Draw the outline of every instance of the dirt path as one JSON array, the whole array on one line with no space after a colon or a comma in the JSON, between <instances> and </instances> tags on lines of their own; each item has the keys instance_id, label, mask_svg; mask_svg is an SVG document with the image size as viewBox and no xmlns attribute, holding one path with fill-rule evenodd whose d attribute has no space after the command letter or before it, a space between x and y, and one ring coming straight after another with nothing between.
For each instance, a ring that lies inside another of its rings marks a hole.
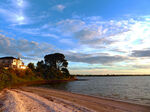
<instances>
[{"instance_id":1,"label":"dirt path","mask_svg":"<svg viewBox=\"0 0 150 112\"><path fill-rule=\"evenodd\" d=\"M4 102L3 101L3 106L2 108L3 112L93 112L93 111L83 107L79 106L76 105L72 103L67 101L54 98L52 98L52 97L48 99L44 98L32 93L18 90L13 89L15 90L6 90L6 98Z\"/></svg>"}]
</instances>

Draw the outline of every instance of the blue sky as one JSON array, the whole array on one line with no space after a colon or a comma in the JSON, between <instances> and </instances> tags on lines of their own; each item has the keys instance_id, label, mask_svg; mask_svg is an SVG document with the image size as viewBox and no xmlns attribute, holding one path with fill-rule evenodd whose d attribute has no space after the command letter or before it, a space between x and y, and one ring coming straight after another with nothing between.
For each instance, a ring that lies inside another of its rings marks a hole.
<instances>
[{"instance_id":1,"label":"blue sky","mask_svg":"<svg viewBox=\"0 0 150 112\"><path fill-rule=\"evenodd\" d=\"M150 65L150 47L149 43L150 39L150 1L148 0L80 0L0 0L0 56L11 56L20 57L24 60L26 64L29 62L33 62L35 63L40 60L43 59L44 55L51 53L59 52L64 54L69 62L69 69L71 73L76 74L115 74L133 74L131 73L145 74L149 73Z\"/></svg>"}]
</instances>

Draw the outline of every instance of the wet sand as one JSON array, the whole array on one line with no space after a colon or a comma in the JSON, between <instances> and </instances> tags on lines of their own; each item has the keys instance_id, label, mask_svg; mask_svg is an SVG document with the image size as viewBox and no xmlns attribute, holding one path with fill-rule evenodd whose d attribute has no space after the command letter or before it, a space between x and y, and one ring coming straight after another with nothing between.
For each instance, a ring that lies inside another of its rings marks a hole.
<instances>
[{"instance_id":1,"label":"wet sand","mask_svg":"<svg viewBox=\"0 0 150 112\"><path fill-rule=\"evenodd\" d=\"M21 90L37 94L38 95L47 99L49 99L54 98L68 101L74 104L77 104L78 106L82 106L98 112L150 112L150 106L147 106L135 104L119 101L112 100L103 98L99 98L86 95L77 94L63 91L56 90L43 88L39 87L24 87L19 89Z\"/></svg>"}]
</instances>

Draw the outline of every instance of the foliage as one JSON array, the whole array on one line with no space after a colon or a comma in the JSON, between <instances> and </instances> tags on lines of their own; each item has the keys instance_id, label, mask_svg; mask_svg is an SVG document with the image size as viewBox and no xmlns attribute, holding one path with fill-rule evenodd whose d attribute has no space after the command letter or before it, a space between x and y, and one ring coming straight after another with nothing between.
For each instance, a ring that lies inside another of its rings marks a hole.
<instances>
[{"instance_id":1,"label":"foliage","mask_svg":"<svg viewBox=\"0 0 150 112\"><path fill-rule=\"evenodd\" d=\"M28 65L28 69L29 68L33 71L35 71L35 67L34 63L29 63Z\"/></svg>"},{"instance_id":2,"label":"foliage","mask_svg":"<svg viewBox=\"0 0 150 112\"><path fill-rule=\"evenodd\" d=\"M63 54L59 53L55 53L53 54L49 54L44 57L45 63L49 68L53 68L57 70L62 70L60 69L65 68L69 65L68 64L67 60L65 60L65 56Z\"/></svg>"},{"instance_id":3,"label":"foliage","mask_svg":"<svg viewBox=\"0 0 150 112\"><path fill-rule=\"evenodd\" d=\"M70 76L70 74L67 68L68 64L67 60L65 58L64 54L59 53L55 53L53 54L49 54L44 57L44 61L38 62L37 65L37 71L39 71L41 70L43 74L44 74L46 79L50 79L52 78L59 79L63 79L69 76ZM39 69L40 67L40 70Z\"/></svg>"},{"instance_id":4,"label":"foliage","mask_svg":"<svg viewBox=\"0 0 150 112\"><path fill-rule=\"evenodd\" d=\"M41 77L43 77L43 78L48 80L51 79L63 79L68 77L69 75L70 77L70 74L67 68L68 64L67 60L66 60L64 55L60 53L55 53L53 54L49 54L44 57L44 62L43 60L38 62L37 65L36 70L36 74Z\"/></svg>"},{"instance_id":5,"label":"foliage","mask_svg":"<svg viewBox=\"0 0 150 112\"><path fill-rule=\"evenodd\" d=\"M9 87L16 84L23 82L26 82L35 80L39 80L39 78L33 73L31 69L22 70L16 69L8 69L0 68L0 90L4 88Z\"/></svg>"},{"instance_id":6,"label":"foliage","mask_svg":"<svg viewBox=\"0 0 150 112\"><path fill-rule=\"evenodd\" d=\"M33 63L29 63L28 66L28 68L24 70L22 69L14 69L10 68L8 69L0 68L0 90L4 88L9 87L15 84L21 83L22 82L26 82L40 80L45 80L68 79L72 78L74 76L71 76L67 68L68 64L67 60L66 60L64 55L60 53L55 53L53 54L49 54L44 57L44 62L43 60L38 62L36 66L36 68Z\"/></svg>"}]
</instances>

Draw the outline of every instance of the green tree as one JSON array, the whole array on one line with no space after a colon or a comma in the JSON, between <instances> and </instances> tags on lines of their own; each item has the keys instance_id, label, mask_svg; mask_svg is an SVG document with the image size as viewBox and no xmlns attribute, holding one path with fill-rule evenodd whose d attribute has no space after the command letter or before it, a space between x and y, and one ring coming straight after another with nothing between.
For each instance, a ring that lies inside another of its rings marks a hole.
<instances>
[{"instance_id":1,"label":"green tree","mask_svg":"<svg viewBox=\"0 0 150 112\"><path fill-rule=\"evenodd\" d=\"M49 68L53 68L57 70L61 70L63 68L67 68L68 64L67 60L65 60L65 56L63 54L59 53L55 53L53 54L49 54L44 57L45 63Z\"/></svg>"},{"instance_id":2,"label":"green tree","mask_svg":"<svg viewBox=\"0 0 150 112\"><path fill-rule=\"evenodd\" d=\"M61 70L64 75L68 77L70 74L67 68L62 68Z\"/></svg>"},{"instance_id":3,"label":"green tree","mask_svg":"<svg viewBox=\"0 0 150 112\"><path fill-rule=\"evenodd\" d=\"M53 54L49 54L44 57L44 62L43 60L38 62L36 68L36 72L37 76L43 77L45 79L61 79L65 77L70 75L68 70L67 68L68 64L67 60L66 60L64 55L60 53L55 53Z\"/></svg>"},{"instance_id":4,"label":"green tree","mask_svg":"<svg viewBox=\"0 0 150 112\"><path fill-rule=\"evenodd\" d=\"M28 65L28 69L29 68L33 71L35 71L35 67L34 63L29 63Z\"/></svg>"}]
</instances>

